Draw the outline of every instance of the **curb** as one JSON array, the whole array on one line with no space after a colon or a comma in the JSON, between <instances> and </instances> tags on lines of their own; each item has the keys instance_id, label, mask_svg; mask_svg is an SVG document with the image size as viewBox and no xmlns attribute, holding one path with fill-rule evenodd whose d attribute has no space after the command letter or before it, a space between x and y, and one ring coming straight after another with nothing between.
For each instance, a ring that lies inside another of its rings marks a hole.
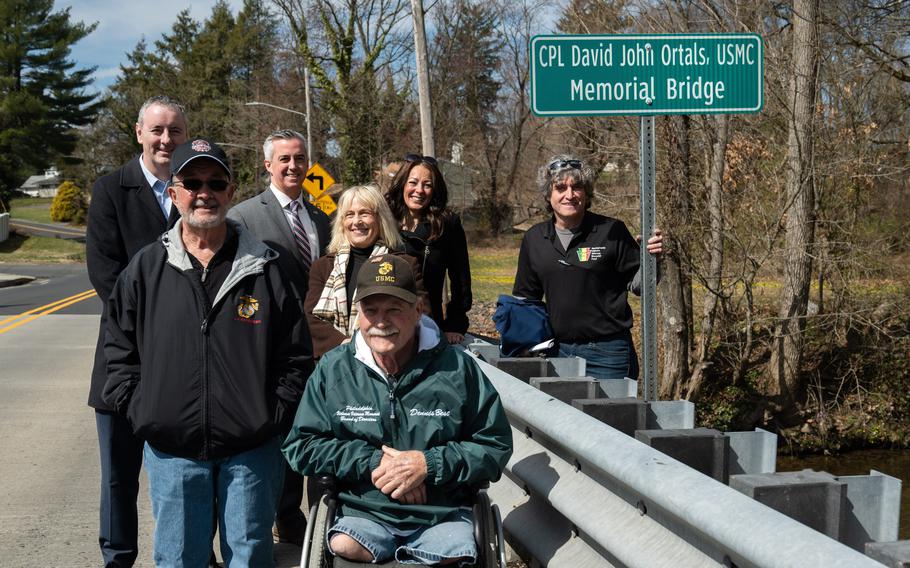
<instances>
[{"instance_id":1,"label":"curb","mask_svg":"<svg viewBox=\"0 0 910 568\"><path fill-rule=\"evenodd\" d=\"M30 276L12 275L0 275L0 288L16 286L26 284L31 282L36 279Z\"/></svg>"}]
</instances>

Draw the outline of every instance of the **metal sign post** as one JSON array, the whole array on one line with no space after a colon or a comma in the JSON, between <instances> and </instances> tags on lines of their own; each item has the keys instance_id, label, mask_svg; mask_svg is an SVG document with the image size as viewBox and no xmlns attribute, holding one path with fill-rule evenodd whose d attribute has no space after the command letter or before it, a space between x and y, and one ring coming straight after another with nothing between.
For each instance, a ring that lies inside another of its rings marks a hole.
<instances>
[{"instance_id":1,"label":"metal sign post","mask_svg":"<svg viewBox=\"0 0 910 568\"><path fill-rule=\"evenodd\" d=\"M641 312L642 316L640 323L642 331L642 368L643 386L642 390L644 401L658 400L657 378L656 283L656 258L648 253L646 244L654 230L656 205L654 116L641 116L640 121L640 203L642 242L640 263L642 280Z\"/></svg>"}]
</instances>

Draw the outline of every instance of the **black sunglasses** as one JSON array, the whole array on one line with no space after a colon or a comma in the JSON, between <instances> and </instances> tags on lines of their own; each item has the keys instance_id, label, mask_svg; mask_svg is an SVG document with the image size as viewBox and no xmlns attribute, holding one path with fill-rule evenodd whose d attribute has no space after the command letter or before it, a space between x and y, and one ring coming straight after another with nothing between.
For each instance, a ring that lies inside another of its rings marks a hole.
<instances>
[{"instance_id":1,"label":"black sunglasses","mask_svg":"<svg viewBox=\"0 0 910 568\"><path fill-rule=\"evenodd\" d=\"M581 160L571 159L569 160L555 160L547 166L548 171L552 173L559 170L571 168L574 169L581 169L582 164Z\"/></svg>"},{"instance_id":2,"label":"black sunglasses","mask_svg":"<svg viewBox=\"0 0 910 568\"><path fill-rule=\"evenodd\" d=\"M412 162L424 162L429 164L433 166L438 166L437 161L434 157L428 156L423 156L418 154L410 153L405 156L405 161Z\"/></svg>"},{"instance_id":3,"label":"black sunglasses","mask_svg":"<svg viewBox=\"0 0 910 568\"><path fill-rule=\"evenodd\" d=\"M230 183L229 181L221 179L204 180L193 178L188 178L175 183L175 185L182 185L188 192L197 192L202 189L203 185L207 185L213 192L221 192L226 190Z\"/></svg>"}]
</instances>

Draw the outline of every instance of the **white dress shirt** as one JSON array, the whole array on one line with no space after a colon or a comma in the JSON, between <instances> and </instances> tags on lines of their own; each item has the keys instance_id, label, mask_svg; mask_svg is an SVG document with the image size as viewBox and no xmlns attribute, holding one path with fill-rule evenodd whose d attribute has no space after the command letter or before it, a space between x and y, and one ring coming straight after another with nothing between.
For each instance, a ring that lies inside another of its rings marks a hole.
<instances>
[{"instance_id":1,"label":"white dress shirt","mask_svg":"<svg viewBox=\"0 0 910 568\"><path fill-rule=\"evenodd\" d=\"M169 219L172 203L169 194L167 190L168 180L159 180L149 170L144 163L143 156L140 154L139 161L141 169L149 185L152 189L155 197L164 215L165 219Z\"/></svg>"}]
</instances>

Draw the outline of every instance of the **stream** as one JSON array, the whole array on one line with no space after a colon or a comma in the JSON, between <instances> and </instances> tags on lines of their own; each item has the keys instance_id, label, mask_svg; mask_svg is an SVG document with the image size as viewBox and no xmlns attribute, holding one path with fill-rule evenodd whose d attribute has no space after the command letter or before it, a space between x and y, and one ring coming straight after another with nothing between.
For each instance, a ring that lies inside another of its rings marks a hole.
<instances>
[{"instance_id":1,"label":"stream","mask_svg":"<svg viewBox=\"0 0 910 568\"><path fill-rule=\"evenodd\" d=\"M834 456L814 455L798 457L779 455L777 459L777 471L799 471L805 469L811 469L817 471L825 471L833 475L868 475L872 469L902 480L899 531L899 540L910 539L910 450L860 450Z\"/></svg>"}]
</instances>

